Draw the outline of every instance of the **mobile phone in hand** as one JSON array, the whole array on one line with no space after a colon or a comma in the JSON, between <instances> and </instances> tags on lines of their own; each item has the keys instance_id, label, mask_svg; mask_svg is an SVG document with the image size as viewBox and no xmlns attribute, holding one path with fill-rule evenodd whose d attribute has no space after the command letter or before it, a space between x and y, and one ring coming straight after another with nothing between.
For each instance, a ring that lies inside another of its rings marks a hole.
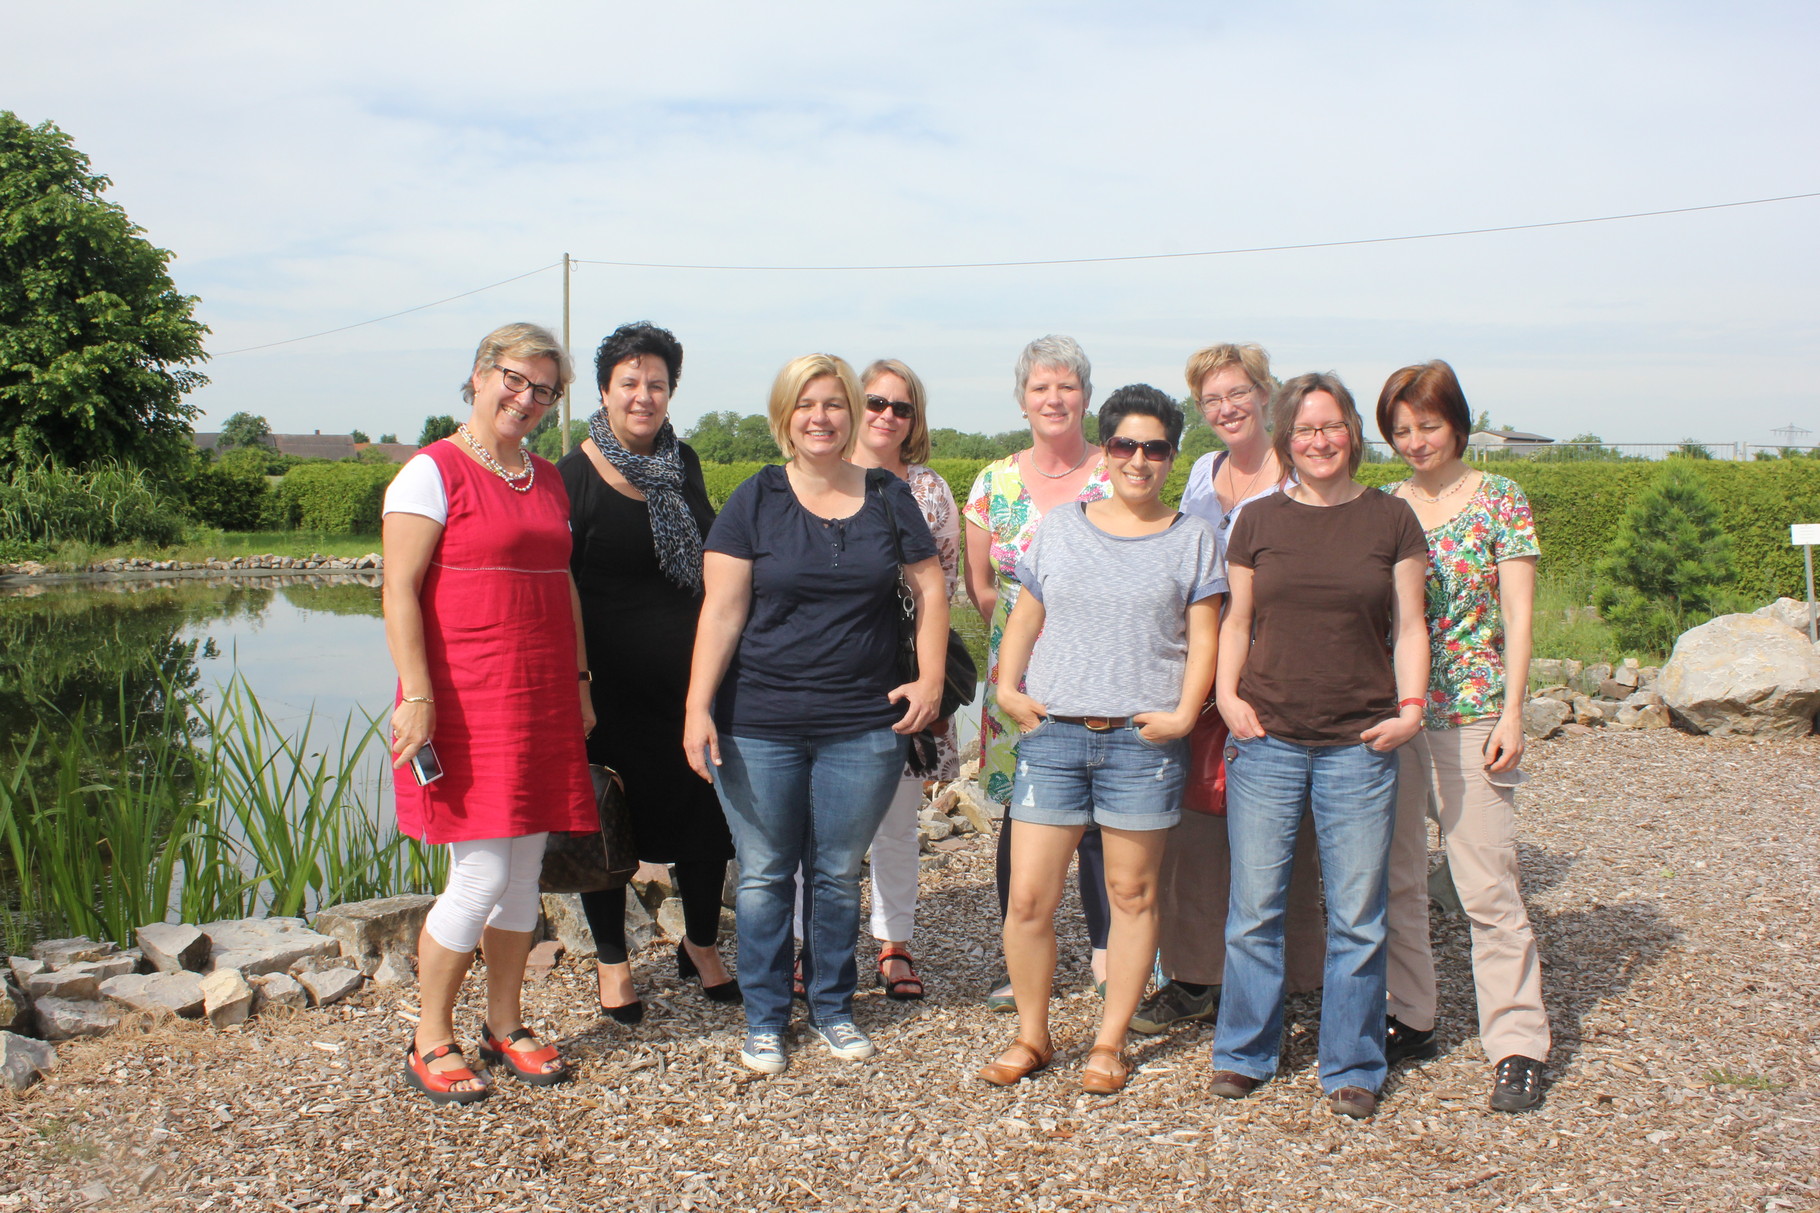
<instances>
[{"instance_id":1,"label":"mobile phone in hand","mask_svg":"<svg viewBox=\"0 0 1820 1213\"><path fill-rule=\"evenodd\" d=\"M408 765L418 786L424 786L444 776L444 770L430 742L426 742L411 758Z\"/></svg>"}]
</instances>

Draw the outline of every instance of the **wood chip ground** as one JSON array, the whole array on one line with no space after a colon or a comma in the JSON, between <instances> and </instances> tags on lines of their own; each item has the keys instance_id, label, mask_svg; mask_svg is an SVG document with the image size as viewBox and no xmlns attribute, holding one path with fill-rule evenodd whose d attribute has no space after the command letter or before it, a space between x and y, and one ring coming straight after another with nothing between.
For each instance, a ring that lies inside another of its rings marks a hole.
<instances>
[{"instance_id":1,"label":"wood chip ground","mask_svg":"<svg viewBox=\"0 0 1820 1213\"><path fill-rule=\"evenodd\" d=\"M0 1095L0 1210L759 1210L1592 1210L1820 1209L1820 740L1752 744L1659 731L1597 734L1534 746L1520 824L1528 901L1540 939L1555 1040L1545 1106L1515 1117L1486 1110L1489 1070L1476 1041L1466 926L1456 917L1433 922L1443 986L1441 1057L1396 1071L1375 1119L1344 1122L1321 1108L1313 1058L1314 1000L1294 1001L1283 1073L1249 1101L1230 1103L1208 1093L1209 1028L1135 1041L1141 1071L1123 1095L1099 1100L1078 1091L1078 1063L1097 1011L1079 927L1065 928L1057 1035L1074 1043L1051 1072L1009 1091L981 1085L973 1071L1012 1035L1012 1017L987 1012L978 996L999 973L990 838L977 837L925 877L916 953L933 995L923 1003L890 1003L865 981L856 1014L881 1047L870 1064L841 1063L799 1034L788 1074L765 1080L736 1064L742 1019L678 982L668 952L652 948L635 962L650 1014L635 1030L595 1018L590 966L568 960L529 989L530 1016L560 1041L583 1075L572 1085L539 1090L507 1082L477 1107L433 1109L398 1078L412 994L371 990L344 1006L264 1018L225 1032L169 1021L63 1047L55 1076L19 1096ZM471 979L462 1030L480 1017Z\"/></svg>"}]
</instances>

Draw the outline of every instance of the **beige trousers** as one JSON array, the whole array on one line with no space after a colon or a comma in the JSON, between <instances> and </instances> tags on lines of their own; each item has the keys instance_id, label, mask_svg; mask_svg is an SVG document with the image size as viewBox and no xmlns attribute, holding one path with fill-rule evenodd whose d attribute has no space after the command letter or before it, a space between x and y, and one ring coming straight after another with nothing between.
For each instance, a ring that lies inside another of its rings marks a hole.
<instances>
[{"instance_id":1,"label":"beige trousers","mask_svg":"<svg viewBox=\"0 0 1820 1213\"><path fill-rule=\"evenodd\" d=\"M1537 947L1521 896L1515 836L1514 791L1491 784L1483 773L1483 748L1496 722L1491 718L1456 728L1425 731L1401 748L1396 825L1391 854L1388 918L1388 985L1390 1014L1411 1028L1424 1031L1434 1026L1437 996L1428 925L1428 866L1426 817L1432 791L1452 879L1470 924L1480 1039L1488 1060L1496 1062L1514 1054L1545 1061L1552 1042L1543 1002Z\"/></svg>"},{"instance_id":2,"label":"beige trousers","mask_svg":"<svg viewBox=\"0 0 1820 1213\"><path fill-rule=\"evenodd\" d=\"M1160 951L1162 971L1169 977L1197 984L1218 985L1223 981L1231 858L1225 818L1185 811L1179 824L1170 831L1159 877ZM1286 992L1295 993L1321 988L1325 955L1325 920L1321 905L1319 864L1311 815L1304 815L1298 835L1284 927Z\"/></svg>"}]
</instances>

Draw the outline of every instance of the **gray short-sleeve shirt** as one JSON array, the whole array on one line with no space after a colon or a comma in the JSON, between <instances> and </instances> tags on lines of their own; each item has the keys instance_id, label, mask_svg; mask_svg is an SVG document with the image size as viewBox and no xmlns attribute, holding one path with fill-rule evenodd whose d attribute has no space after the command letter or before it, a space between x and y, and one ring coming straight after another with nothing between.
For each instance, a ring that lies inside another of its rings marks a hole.
<instances>
[{"instance_id":1,"label":"gray short-sleeve shirt","mask_svg":"<svg viewBox=\"0 0 1820 1213\"><path fill-rule=\"evenodd\" d=\"M1187 652L1187 608L1192 602L1227 591L1227 584L1214 530L1199 518L1181 514L1168 529L1138 538L1111 535L1088 521L1083 505L1072 503L1047 515L1017 568L1019 583L1045 607L1045 621L1026 675L1027 692L1053 714L1126 716L1141 712L1174 710L1179 703Z\"/></svg>"}]
</instances>

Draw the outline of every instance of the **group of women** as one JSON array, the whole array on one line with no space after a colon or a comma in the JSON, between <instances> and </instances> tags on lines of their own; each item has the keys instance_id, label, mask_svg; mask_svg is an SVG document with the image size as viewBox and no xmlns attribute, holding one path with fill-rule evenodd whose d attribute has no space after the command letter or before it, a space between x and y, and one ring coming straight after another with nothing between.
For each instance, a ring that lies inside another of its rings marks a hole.
<instances>
[{"instance_id":1,"label":"group of women","mask_svg":"<svg viewBox=\"0 0 1820 1213\"><path fill-rule=\"evenodd\" d=\"M1354 479L1366 446L1353 397L1334 375L1301 375L1278 387L1258 346L1213 345L1188 361L1188 389L1225 449L1196 462L1179 512L1162 499L1186 420L1170 395L1140 383L1110 394L1089 444L1090 362L1071 338L1042 337L1019 358L1016 393L1033 445L983 470L960 508L928 459L926 391L907 365L808 355L784 366L770 392L769 427L784 459L740 484L715 517L697 459L667 419L683 353L668 331L638 323L609 335L595 358L601 405L581 446L553 468L519 446L573 377L559 343L533 325L506 326L482 342L466 385L472 416L402 470L385 503L387 631L401 677L391 733L401 769L433 738L441 778L397 781L401 829L451 849L450 879L419 940L422 1015L405 1057L405 1080L434 1100L468 1102L491 1092L457 1047L452 1004L479 943L488 957L481 1059L535 1085L572 1076L560 1053L524 1026L518 1000L546 832L593 824L585 758L622 772L643 861L674 865L687 928L675 962L712 1000L744 1002L743 1065L768 1075L788 1068L792 996L833 1056L862 1061L875 1047L853 1018L862 862L870 848L879 983L894 999L924 995L912 944L922 780L956 774L952 721L937 718L965 522L965 588L990 627L980 781L1007 809L997 864L1006 974L986 1002L1017 1014L1017 1037L979 1076L1007 1086L1050 1066L1056 913L1075 857L1103 1014L1079 1075L1084 1090L1107 1095L1131 1080L1126 1033L1216 1017L1212 1091L1245 1098L1276 1073L1287 992L1322 987L1319 1074L1333 1113L1370 1116L1391 1064L1435 1053L1435 976L1427 939L1427 817L1437 817L1473 935L1481 1040L1494 1064L1493 1108L1534 1107L1549 1043L1535 946L1518 890L1512 787L1520 780L1522 688L1537 549L1527 503L1515 485L1462 462L1471 418L1453 370L1441 361L1403 368L1383 388L1375 420L1411 473L1380 493ZM627 1024L643 1016L625 953L623 890L583 897L598 949L601 1012ZM716 949L725 862L736 854L737 981ZM1224 815L1181 809L1210 743L1225 790ZM1143 999L1155 965L1167 980Z\"/></svg>"}]
</instances>

